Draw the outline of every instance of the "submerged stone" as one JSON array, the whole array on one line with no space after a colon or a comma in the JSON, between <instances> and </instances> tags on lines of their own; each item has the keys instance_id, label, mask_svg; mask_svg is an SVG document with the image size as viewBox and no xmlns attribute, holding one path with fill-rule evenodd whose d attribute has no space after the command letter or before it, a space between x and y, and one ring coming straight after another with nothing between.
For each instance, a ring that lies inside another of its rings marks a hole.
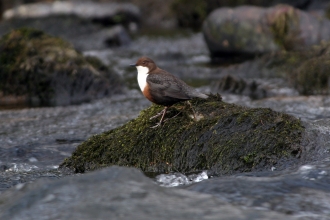
<instances>
[{"instance_id":1,"label":"submerged stone","mask_svg":"<svg viewBox=\"0 0 330 220\"><path fill-rule=\"evenodd\" d=\"M194 120L192 108L186 103L179 103L170 108L163 126L154 129L150 128L160 119L149 120L150 118L159 112L164 107L155 105L141 112L139 117L120 127L92 137L77 147L73 154L62 163L60 167L68 167L78 172L82 172L112 165L116 165L136 167L146 172L165 172L176 171L185 173L203 170L210 170L217 175L268 169L275 165L279 166L287 159L293 158L299 151L302 134L304 128L299 120L292 116L263 108L249 108L222 102L220 95L211 95L207 100L195 99L191 101L196 117Z\"/></svg>"},{"instance_id":2,"label":"submerged stone","mask_svg":"<svg viewBox=\"0 0 330 220\"><path fill-rule=\"evenodd\" d=\"M21 103L8 103L12 104L45 105L64 105L75 104L91 100L97 98L101 98L119 92L123 89L118 76L110 71L108 68L95 58L87 58L73 48L71 44L59 38L53 37L35 29L22 28L12 31L4 36L0 40L0 105L6 104L8 97Z\"/></svg>"}]
</instances>

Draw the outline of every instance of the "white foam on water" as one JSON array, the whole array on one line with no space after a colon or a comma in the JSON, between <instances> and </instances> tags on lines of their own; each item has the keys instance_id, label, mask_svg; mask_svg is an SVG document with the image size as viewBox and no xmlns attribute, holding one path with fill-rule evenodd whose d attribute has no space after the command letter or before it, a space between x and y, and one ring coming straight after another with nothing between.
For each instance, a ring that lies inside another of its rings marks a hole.
<instances>
[{"instance_id":1,"label":"white foam on water","mask_svg":"<svg viewBox=\"0 0 330 220\"><path fill-rule=\"evenodd\" d=\"M181 173L163 174L157 176L156 178L156 182L160 184L160 186L169 187L174 187L182 185L186 185L194 183L204 181L202 180L208 179L208 176L206 171L202 171L204 172L197 174L185 175Z\"/></svg>"},{"instance_id":2,"label":"white foam on water","mask_svg":"<svg viewBox=\"0 0 330 220\"><path fill-rule=\"evenodd\" d=\"M26 172L31 171L39 168L37 166L24 163L19 164L13 163L12 163L10 167L5 171L8 172Z\"/></svg>"}]
</instances>

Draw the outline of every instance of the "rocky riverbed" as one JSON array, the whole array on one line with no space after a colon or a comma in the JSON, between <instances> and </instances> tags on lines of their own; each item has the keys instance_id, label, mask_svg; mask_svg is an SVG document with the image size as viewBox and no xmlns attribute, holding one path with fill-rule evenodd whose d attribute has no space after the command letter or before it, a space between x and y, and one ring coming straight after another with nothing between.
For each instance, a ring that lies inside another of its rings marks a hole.
<instances>
[{"instance_id":1,"label":"rocky riverbed","mask_svg":"<svg viewBox=\"0 0 330 220\"><path fill-rule=\"evenodd\" d=\"M273 73L275 68L259 65L264 58L231 65L223 63L211 64L208 50L201 33L182 32L173 32L168 36L142 34L134 38L130 44L120 47L84 50L83 55L98 57L117 74L123 79L123 93L77 105L48 107L34 107L18 106L4 107L0 111L0 218L9 219L55 219L68 218L85 219L89 218L100 219L108 218L137 219L262 219L330 219L330 99L327 95L317 95L303 96L293 87L287 79ZM152 104L141 95L136 80L136 70L129 67L141 55L146 55L154 59L161 68L168 70L205 93L213 93L220 92L224 101L250 107L262 107L289 114L301 120L307 132L302 149L311 153L297 152L297 158L260 172L255 171L223 176L214 176L206 170L195 173L142 173L135 168L113 167L84 174L77 174L65 169L58 169L59 164L66 158L70 156L77 146L92 136L116 128L137 117L141 111ZM237 78L233 80L227 78L228 74ZM242 92L238 92L239 85L243 85Z\"/></svg>"}]
</instances>

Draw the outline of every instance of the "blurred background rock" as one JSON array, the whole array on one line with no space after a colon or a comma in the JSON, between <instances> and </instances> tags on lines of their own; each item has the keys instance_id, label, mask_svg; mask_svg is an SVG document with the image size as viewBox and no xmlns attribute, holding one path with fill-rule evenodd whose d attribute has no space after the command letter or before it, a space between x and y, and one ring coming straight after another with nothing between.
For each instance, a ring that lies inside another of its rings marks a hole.
<instances>
[{"instance_id":1,"label":"blurred background rock","mask_svg":"<svg viewBox=\"0 0 330 220\"><path fill-rule=\"evenodd\" d=\"M211 11L219 7L234 7L242 5L252 5L265 7L280 4L287 4L299 9L319 14L320 15L325 15L329 17L329 1L325 0L271 0L267 1L263 0L207 0L203 1L195 0L170 0L164 1L156 0L93 0L95 1L87 0L67 0L70 2L107 2L128 3L132 3L140 8L142 19L142 24L146 26L167 28L182 27L200 28L203 21ZM56 2L53 0L2 0L0 3L0 13L3 14L5 10L16 7L23 4L45 2Z\"/></svg>"},{"instance_id":2,"label":"blurred background rock","mask_svg":"<svg viewBox=\"0 0 330 220\"><path fill-rule=\"evenodd\" d=\"M122 47L114 52L109 51L102 61L118 72L133 73L128 77L124 76L126 82L135 81L135 72L124 68L129 58L148 54L148 55L165 62L161 64L163 68L173 71L173 62L180 63L180 70L190 78L200 76L200 72L213 72L217 79L213 81L213 90L238 94L248 94L251 98L273 96L278 89L264 89L270 85L260 81L260 75L269 75L287 81L302 94L317 94L321 91L328 91L328 83L318 83L323 88L309 89L315 86L310 84L311 80L301 80L301 72L304 79L315 76L314 71L304 71L300 65L312 57L307 53L311 46L322 45L311 54L322 54L322 50L327 51L330 32L329 9L330 1L322 0L273 0L269 1L257 0L170 0L164 1L156 0L72 0L64 1L42 0L1 0L0 5L1 16L0 29L0 37L18 28L28 27L43 31L49 35L62 38L72 44L77 51L102 57L102 51ZM222 65L229 63L238 63L238 66L233 73L230 66L218 70L202 67L197 63L192 66L191 55L192 60L196 59L207 65L208 61ZM195 40L182 39L179 45L187 45L180 48L174 46L173 37L179 32L187 31ZM243 62L268 54L266 59L258 59L253 62L254 71L250 71ZM149 32L166 38L156 43L145 37ZM245 82L241 90L230 90L233 80L228 79L235 79L234 82ZM192 44L200 50L189 55L188 49ZM138 44L137 39L145 46L124 48L132 43ZM322 62L317 62L319 69L324 69ZM280 63L281 69L278 64L269 67L268 63ZM252 75L252 79L241 79L248 76ZM236 72L241 68L242 76ZM202 31L204 39L200 38ZM266 69L267 73L260 74ZM322 56L329 56L325 52ZM124 63L121 67L120 60ZM166 41L170 41L166 47ZM208 51L204 49L206 44ZM326 70L323 75L327 76ZM290 52L285 54L281 52Z\"/></svg>"}]
</instances>

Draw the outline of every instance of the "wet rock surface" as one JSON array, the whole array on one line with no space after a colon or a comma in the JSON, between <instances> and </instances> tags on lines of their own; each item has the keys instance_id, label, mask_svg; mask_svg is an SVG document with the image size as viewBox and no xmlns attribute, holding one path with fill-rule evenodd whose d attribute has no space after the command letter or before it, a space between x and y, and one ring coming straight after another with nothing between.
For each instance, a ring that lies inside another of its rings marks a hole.
<instances>
[{"instance_id":1,"label":"wet rock surface","mask_svg":"<svg viewBox=\"0 0 330 220\"><path fill-rule=\"evenodd\" d=\"M32 185L19 185L3 194L0 200L0 217L3 219L16 219L25 220L38 218L39 219L115 219L119 218L128 219L210 219L279 219L283 218L288 219L292 219L290 217L282 214L261 210L247 210L241 207L237 207L217 199L209 195L190 192L184 190L163 188L156 185L139 171L132 168L112 167L110 168L80 176L63 178L57 181L39 181ZM25 209L27 204L29 204L29 209Z\"/></svg>"}]
</instances>

